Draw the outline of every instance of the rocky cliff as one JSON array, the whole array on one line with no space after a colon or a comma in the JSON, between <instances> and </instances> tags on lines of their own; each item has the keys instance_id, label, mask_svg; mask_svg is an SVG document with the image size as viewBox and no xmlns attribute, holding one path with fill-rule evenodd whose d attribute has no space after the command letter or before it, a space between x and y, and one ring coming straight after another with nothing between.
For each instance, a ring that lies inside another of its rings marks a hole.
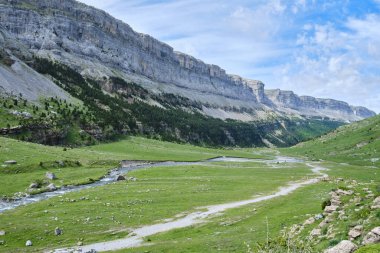
<instances>
[{"instance_id":1,"label":"rocky cliff","mask_svg":"<svg viewBox=\"0 0 380 253\"><path fill-rule=\"evenodd\" d=\"M68 65L78 70L83 74L100 79L104 77L117 76L133 81L154 92L176 93L194 100L204 103L206 108L249 108L254 116L274 114L293 114L311 116L323 116L343 120L356 120L374 115L374 113L364 108L354 108L343 102L317 99L309 97L299 97L290 92L282 91L265 91L263 82L245 79L235 75L228 75L226 71L217 66L207 64L193 57L173 50L170 46L155 39L148 35L135 32L131 27L102 11L72 0L0 0L0 43L13 52L23 56L30 54L55 60ZM15 40L22 44L22 48L13 44Z\"/></svg>"}]
</instances>

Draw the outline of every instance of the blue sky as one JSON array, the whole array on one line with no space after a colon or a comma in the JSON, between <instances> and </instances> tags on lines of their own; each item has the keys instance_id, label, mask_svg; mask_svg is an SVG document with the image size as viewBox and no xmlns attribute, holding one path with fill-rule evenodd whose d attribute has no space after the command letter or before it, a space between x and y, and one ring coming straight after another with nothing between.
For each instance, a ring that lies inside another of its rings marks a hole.
<instances>
[{"instance_id":1,"label":"blue sky","mask_svg":"<svg viewBox=\"0 0 380 253\"><path fill-rule=\"evenodd\" d=\"M136 31L149 34L156 38L169 44L176 50L190 54L208 63L217 64L232 74L237 74L243 77L262 80L266 84L266 88L277 88L294 91L300 95L310 95L318 97L340 99L355 105L364 105L380 114L380 0L295 0L291 1L279 0L237 0L233 1L217 0L107 0L82 0L80 1L102 9L127 23Z\"/></svg>"}]
</instances>

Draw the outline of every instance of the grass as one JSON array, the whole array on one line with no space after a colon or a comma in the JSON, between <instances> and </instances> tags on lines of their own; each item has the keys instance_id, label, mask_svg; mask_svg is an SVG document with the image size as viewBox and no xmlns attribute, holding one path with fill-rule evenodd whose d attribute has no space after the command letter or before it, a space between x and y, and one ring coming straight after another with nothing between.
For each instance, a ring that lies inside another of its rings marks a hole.
<instances>
[{"instance_id":1,"label":"grass","mask_svg":"<svg viewBox=\"0 0 380 253\"><path fill-rule=\"evenodd\" d=\"M337 162L355 164L357 165L380 166L380 115L370 118L341 127L336 130L321 137L298 145L292 148L285 149L281 151L290 155L304 156L310 159L323 159Z\"/></svg>"},{"instance_id":2,"label":"grass","mask_svg":"<svg viewBox=\"0 0 380 253\"><path fill-rule=\"evenodd\" d=\"M25 249L24 244L27 239L34 241L34 247L27 250L34 251L39 251L43 249L74 245L80 240L86 243L120 238L128 235L128 228L154 223L160 220L173 217L177 214L190 211L197 207L237 200L247 199L258 193L267 194L272 192L282 185L286 185L288 181L298 180L309 174L310 170L306 166L302 165L292 168L286 167L281 169L269 167L260 163L220 163L204 166L184 166L156 168L130 172L129 176L138 178L137 182L122 182L69 194L23 207L0 214L0 229L7 231L5 236L6 246L0 248L0 252L18 252ZM53 235L54 228L58 226L63 229L64 234L58 237Z\"/></svg>"},{"instance_id":3,"label":"grass","mask_svg":"<svg viewBox=\"0 0 380 253\"><path fill-rule=\"evenodd\" d=\"M51 171L57 173L61 179L57 181L57 186L65 184L76 184L88 182L89 178L96 179L102 176L109 170L118 166L121 160L137 160L160 161L172 160L173 161L196 161L221 156L229 156L253 158L259 158L271 156L267 153L259 154L253 154L253 149L239 150L216 149L206 148L189 145L171 143L137 137L131 137L118 142L87 147L70 149L59 147L54 147L19 141L12 139L0 137L0 165L9 160L16 160L18 165L7 166L3 165L0 169L0 183L2 183L2 187L0 187L0 196L10 196L18 192L24 192L31 183L37 179L43 179L46 172ZM73 168L67 167L61 168L54 166L56 161L62 161L79 162L82 166Z\"/></svg>"},{"instance_id":4,"label":"grass","mask_svg":"<svg viewBox=\"0 0 380 253\"><path fill-rule=\"evenodd\" d=\"M163 161L196 161L221 156L229 156L251 158L259 158L268 157L268 154L264 155L262 154L254 153L254 149L217 149L207 148L185 144L178 144L174 143L142 138L143 137L131 137L125 140L114 143L95 145L97 146L86 147L81 149L82 151L86 151L103 154L107 153L117 155L125 159L136 160Z\"/></svg>"},{"instance_id":5,"label":"grass","mask_svg":"<svg viewBox=\"0 0 380 253\"><path fill-rule=\"evenodd\" d=\"M320 201L326 196L326 192L330 189L331 185L320 183L322 184L309 186L300 189L290 195L283 197L226 211L222 216L218 216L214 218L208 223L182 229L179 229L149 237L149 242L155 245L134 249L121 250L117 252L204 252L205 248L209 252L249 252L247 244L253 252L257 252L259 243L266 243L267 239L267 234L269 234L269 241L276 241L280 231L286 227L302 222L308 218L310 214L320 212Z\"/></svg>"},{"instance_id":6,"label":"grass","mask_svg":"<svg viewBox=\"0 0 380 253\"><path fill-rule=\"evenodd\" d=\"M137 177L137 182L119 182L104 186L71 193L0 214L0 229L8 232L1 238L6 244L0 247L0 252L39 252L43 250L75 245L80 241L85 244L122 238L128 235L130 228L153 224L181 213L194 211L196 207L247 199L258 193L265 194L273 193L278 187L311 175L310 170L306 165L278 164L279 168L273 168L263 163L227 163L219 162L214 164L153 168L130 172L128 176ZM378 155L379 145L379 116L341 128L332 133L290 149L279 149L281 153L304 157L314 160L325 159L321 164L330 169L326 172L332 179L343 178L344 182L321 182L301 188L289 195L227 211L210 219L207 223L159 234L144 239L151 244L137 249L126 249L118 252L205 252L254 252L274 245L286 252L286 241L279 235L295 224L302 224L308 217L322 212L321 205L328 197L328 192L339 187L346 189L345 182L356 180L361 185L353 189L364 197L363 187L369 187L375 194L380 184L378 161L372 162ZM202 160L218 156L230 156L254 158L273 157L274 151L263 149L240 149L234 150L205 148L133 137L118 142L63 151L62 148L49 147L1 138L0 161L15 159L20 165L0 169L0 183L5 186L0 188L4 193L23 188L32 180L43 177L47 170L55 172L58 176L57 183L85 182L90 177L100 175L120 160L189 161ZM364 223L365 233L380 224L379 215L366 209L373 199L362 200L363 211L355 211L356 206L346 199L348 220L344 221L334 220L334 226L337 230L334 238L320 240L310 244L315 252L319 252L347 237L347 232L353 223ZM83 166L61 168L39 167L39 162L53 162L59 160L79 161ZM300 241L308 244L307 235L318 223L308 226L299 236ZM376 252L378 245L361 248L358 252ZM54 227L63 229L63 236L54 236ZM26 249L25 241L31 239L34 246ZM12 169L19 170L21 173L12 173ZM294 248L292 252L299 252L300 248ZM9 182L15 182L13 187ZM355 243L360 244L360 238Z\"/></svg>"},{"instance_id":7,"label":"grass","mask_svg":"<svg viewBox=\"0 0 380 253\"><path fill-rule=\"evenodd\" d=\"M248 247L254 252L258 252L260 245L265 245L267 241L267 233L269 233L269 242L277 244L286 243L280 236L282 231L287 229L294 224L301 224L311 216L321 213L321 204L328 196L328 192L341 186L341 183L329 182L320 182L320 183L300 188L290 195L226 211L222 216L214 217L210 222L203 224L159 234L146 238L146 242L151 243L153 245L137 248L139 249L128 249L117 251L121 253L134 252L204 252L205 248L209 252L249 252ZM363 169L361 166L339 165L332 163L326 163L323 165L331 169L327 173L332 177L343 177L347 179L355 178L358 183L367 184L367 187L373 188L380 183L376 170L368 168ZM351 223L355 220L351 218L345 223L338 222L336 226L341 232L336 235L336 239L339 241L347 238L347 223ZM321 252L328 247L328 240L324 240L320 244L312 245L314 248L312 252ZM380 220L369 220L364 229L367 231L376 226L380 225ZM368 246L368 252L377 252L369 250L378 249L378 246ZM319 222L305 229L308 234L313 227L317 226ZM275 252L287 252L287 247L279 248L283 249ZM302 238L303 242L307 242L307 239ZM350 207L351 213L355 207ZM375 183L370 181L377 178ZM298 248L298 250L288 252L300 252ZM267 219L269 231L267 230Z\"/></svg>"}]
</instances>

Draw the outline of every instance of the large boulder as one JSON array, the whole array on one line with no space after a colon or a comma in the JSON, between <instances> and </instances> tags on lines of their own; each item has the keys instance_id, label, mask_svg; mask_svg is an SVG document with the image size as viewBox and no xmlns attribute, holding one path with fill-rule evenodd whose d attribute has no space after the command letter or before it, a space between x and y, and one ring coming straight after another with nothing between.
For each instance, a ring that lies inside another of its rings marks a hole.
<instances>
[{"instance_id":1,"label":"large boulder","mask_svg":"<svg viewBox=\"0 0 380 253\"><path fill-rule=\"evenodd\" d=\"M57 178L55 174L51 172L47 172L45 176L46 176L47 179L51 180L55 180Z\"/></svg>"},{"instance_id":2,"label":"large boulder","mask_svg":"<svg viewBox=\"0 0 380 253\"><path fill-rule=\"evenodd\" d=\"M57 190L57 187L52 183L48 185L47 188L49 191L53 191Z\"/></svg>"},{"instance_id":3,"label":"large boulder","mask_svg":"<svg viewBox=\"0 0 380 253\"><path fill-rule=\"evenodd\" d=\"M350 230L348 234L351 241L352 240L353 240L360 236L361 236L363 230L363 226L359 225L356 226Z\"/></svg>"},{"instance_id":4,"label":"large boulder","mask_svg":"<svg viewBox=\"0 0 380 253\"><path fill-rule=\"evenodd\" d=\"M123 176L123 175L119 175L116 179L116 181L123 181L127 179Z\"/></svg>"},{"instance_id":5,"label":"large boulder","mask_svg":"<svg viewBox=\"0 0 380 253\"><path fill-rule=\"evenodd\" d=\"M370 231L363 239L363 244L365 245L369 244L380 243L380 227L376 227Z\"/></svg>"},{"instance_id":6,"label":"large boulder","mask_svg":"<svg viewBox=\"0 0 380 253\"><path fill-rule=\"evenodd\" d=\"M30 184L29 189L36 189L40 187L38 183L34 182Z\"/></svg>"},{"instance_id":7,"label":"large boulder","mask_svg":"<svg viewBox=\"0 0 380 253\"><path fill-rule=\"evenodd\" d=\"M347 240L344 240L335 246L324 251L324 253L350 253L354 252L357 248L357 246L353 243L352 242Z\"/></svg>"},{"instance_id":8,"label":"large boulder","mask_svg":"<svg viewBox=\"0 0 380 253\"><path fill-rule=\"evenodd\" d=\"M331 213L336 211L339 207L335 205L329 205L331 206L326 206L324 210L325 213Z\"/></svg>"}]
</instances>

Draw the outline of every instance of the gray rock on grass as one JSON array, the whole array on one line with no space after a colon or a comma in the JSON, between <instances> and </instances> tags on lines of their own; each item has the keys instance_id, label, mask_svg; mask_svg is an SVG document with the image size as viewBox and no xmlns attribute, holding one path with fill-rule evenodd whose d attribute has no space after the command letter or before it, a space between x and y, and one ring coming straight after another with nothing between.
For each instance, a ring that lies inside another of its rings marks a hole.
<instances>
[{"instance_id":1,"label":"gray rock on grass","mask_svg":"<svg viewBox=\"0 0 380 253\"><path fill-rule=\"evenodd\" d=\"M350 253L354 252L357 248L357 246L353 243L352 242L347 240L344 240L335 246L324 251L324 253Z\"/></svg>"},{"instance_id":2,"label":"gray rock on grass","mask_svg":"<svg viewBox=\"0 0 380 253\"><path fill-rule=\"evenodd\" d=\"M350 230L348 234L351 241L352 240L353 240L357 238L362 235L363 227L364 226L358 225L356 226Z\"/></svg>"},{"instance_id":3,"label":"gray rock on grass","mask_svg":"<svg viewBox=\"0 0 380 253\"><path fill-rule=\"evenodd\" d=\"M13 160L8 160L3 162L5 163L3 164L9 165L13 165L17 164L17 161Z\"/></svg>"},{"instance_id":4,"label":"gray rock on grass","mask_svg":"<svg viewBox=\"0 0 380 253\"><path fill-rule=\"evenodd\" d=\"M376 227L370 231L363 239L363 244L366 245L371 244L380 243L380 227Z\"/></svg>"},{"instance_id":5,"label":"gray rock on grass","mask_svg":"<svg viewBox=\"0 0 380 253\"><path fill-rule=\"evenodd\" d=\"M61 229L58 227L56 227L54 231L54 234L57 236L62 235L62 231L63 233L62 229Z\"/></svg>"},{"instance_id":6,"label":"gray rock on grass","mask_svg":"<svg viewBox=\"0 0 380 253\"><path fill-rule=\"evenodd\" d=\"M46 178L50 180L54 180L57 179L56 175L55 174L51 172L47 172L45 176Z\"/></svg>"},{"instance_id":7,"label":"gray rock on grass","mask_svg":"<svg viewBox=\"0 0 380 253\"><path fill-rule=\"evenodd\" d=\"M57 190L57 187L52 183L48 185L47 188L48 190L53 191Z\"/></svg>"}]
</instances>

